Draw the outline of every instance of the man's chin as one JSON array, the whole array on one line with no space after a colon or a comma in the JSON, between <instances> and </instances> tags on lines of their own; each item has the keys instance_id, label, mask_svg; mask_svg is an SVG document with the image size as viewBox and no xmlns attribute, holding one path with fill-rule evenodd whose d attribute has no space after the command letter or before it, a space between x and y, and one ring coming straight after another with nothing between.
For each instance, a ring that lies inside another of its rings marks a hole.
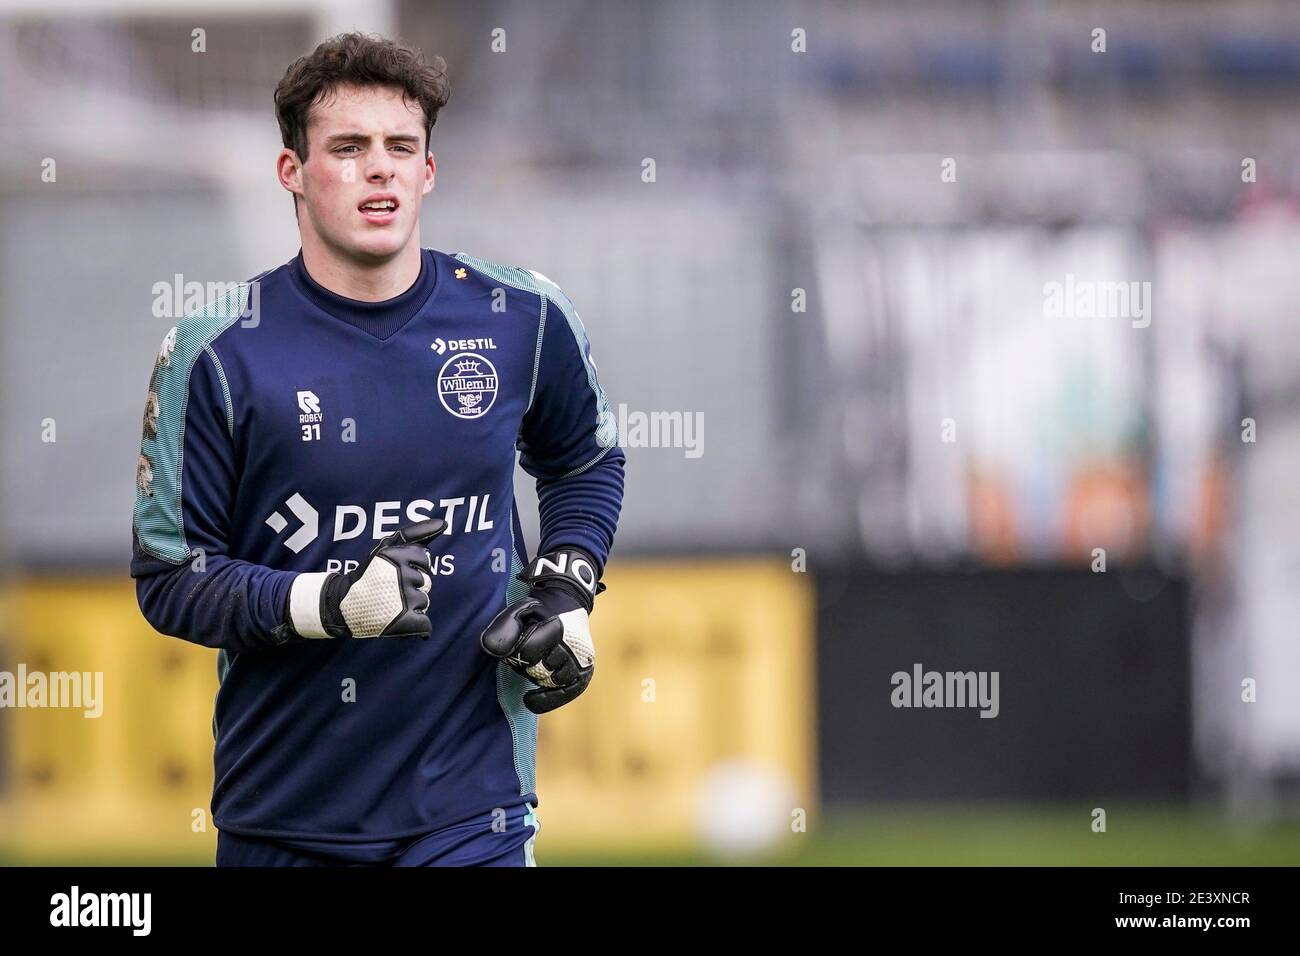
<instances>
[{"instance_id":1,"label":"man's chin","mask_svg":"<svg viewBox=\"0 0 1300 956\"><path fill-rule=\"evenodd\" d=\"M401 237L394 234L370 235L352 237L343 244L342 252L356 261L373 264L381 264L394 258L405 248L410 238L409 233Z\"/></svg>"}]
</instances>

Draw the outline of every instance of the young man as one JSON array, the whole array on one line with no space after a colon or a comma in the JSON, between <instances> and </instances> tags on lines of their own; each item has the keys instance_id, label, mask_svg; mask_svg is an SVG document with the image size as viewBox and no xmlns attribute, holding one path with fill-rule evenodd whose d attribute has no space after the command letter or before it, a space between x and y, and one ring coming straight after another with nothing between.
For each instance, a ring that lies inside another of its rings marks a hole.
<instances>
[{"instance_id":1,"label":"young man","mask_svg":"<svg viewBox=\"0 0 1300 956\"><path fill-rule=\"evenodd\" d=\"M536 716L578 697L592 677L594 652L587 624L622 504L624 458L579 315L558 287L538 273L420 247L420 201L435 185L430 132L449 95L444 64L382 39L350 34L331 39L290 67L274 95L284 146L278 158L279 181L293 196L301 240L300 255L181 321L165 338L151 381L139 462L132 566L141 610L156 630L220 650L213 805L218 865L524 865L532 863ZM512 493L515 450L540 495L541 538L537 559L528 563Z\"/></svg>"}]
</instances>

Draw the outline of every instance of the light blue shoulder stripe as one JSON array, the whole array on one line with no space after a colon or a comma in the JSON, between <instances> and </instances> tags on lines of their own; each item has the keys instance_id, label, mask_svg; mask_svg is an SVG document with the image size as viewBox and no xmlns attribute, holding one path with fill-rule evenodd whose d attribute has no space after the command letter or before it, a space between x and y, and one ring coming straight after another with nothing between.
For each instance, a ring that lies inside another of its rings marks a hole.
<instances>
[{"instance_id":1,"label":"light blue shoulder stripe","mask_svg":"<svg viewBox=\"0 0 1300 956\"><path fill-rule=\"evenodd\" d=\"M197 359L219 335L244 315L249 285L242 282L195 313L185 316L164 340L151 381L148 410L156 413L156 425L142 434L134 519L137 536L143 549L161 559L180 564L191 556L184 532L181 483L185 420L190 378ZM215 362L223 388L227 426L233 432L233 409L223 369Z\"/></svg>"}]
</instances>

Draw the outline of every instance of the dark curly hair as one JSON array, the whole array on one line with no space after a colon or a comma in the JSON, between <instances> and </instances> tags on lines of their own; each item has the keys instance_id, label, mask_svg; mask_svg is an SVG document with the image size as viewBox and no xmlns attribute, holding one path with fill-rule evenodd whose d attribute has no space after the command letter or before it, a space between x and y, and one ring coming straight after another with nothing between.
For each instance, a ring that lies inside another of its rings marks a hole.
<instances>
[{"instance_id":1,"label":"dark curly hair","mask_svg":"<svg viewBox=\"0 0 1300 956\"><path fill-rule=\"evenodd\" d=\"M277 86L274 95L275 110L284 146L293 150L305 162L308 151L307 126L311 107L326 98L340 85L383 86L400 89L408 102L419 103L425 118L426 152L438 113L451 96L445 60L437 55L428 63L421 52L382 37L353 32L331 37L291 65Z\"/></svg>"}]
</instances>

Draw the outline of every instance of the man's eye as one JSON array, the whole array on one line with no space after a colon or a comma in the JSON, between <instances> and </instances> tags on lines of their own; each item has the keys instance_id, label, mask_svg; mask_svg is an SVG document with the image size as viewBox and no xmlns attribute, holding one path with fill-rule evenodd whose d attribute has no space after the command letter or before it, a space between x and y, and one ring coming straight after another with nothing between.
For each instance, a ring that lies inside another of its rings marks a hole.
<instances>
[{"instance_id":1,"label":"man's eye","mask_svg":"<svg viewBox=\"0 0 1300 956\"><path fill-rule=\"evenodd\" d=\"M351 150L355 150L359 148L354 144L349 144L339 148L336 152L341 153Z\"/></svg>"},{"instance_id":2,"label":"man's eye","mask_svg":"<svg viewBox=\"0 0 1300 956\"><path fill-rule=\"evenodd\" d=\"M408 146L400 144L396 144L393 148L400 150L404 152L413 152L412 148Z\"/></svg>"}]
</instances>

